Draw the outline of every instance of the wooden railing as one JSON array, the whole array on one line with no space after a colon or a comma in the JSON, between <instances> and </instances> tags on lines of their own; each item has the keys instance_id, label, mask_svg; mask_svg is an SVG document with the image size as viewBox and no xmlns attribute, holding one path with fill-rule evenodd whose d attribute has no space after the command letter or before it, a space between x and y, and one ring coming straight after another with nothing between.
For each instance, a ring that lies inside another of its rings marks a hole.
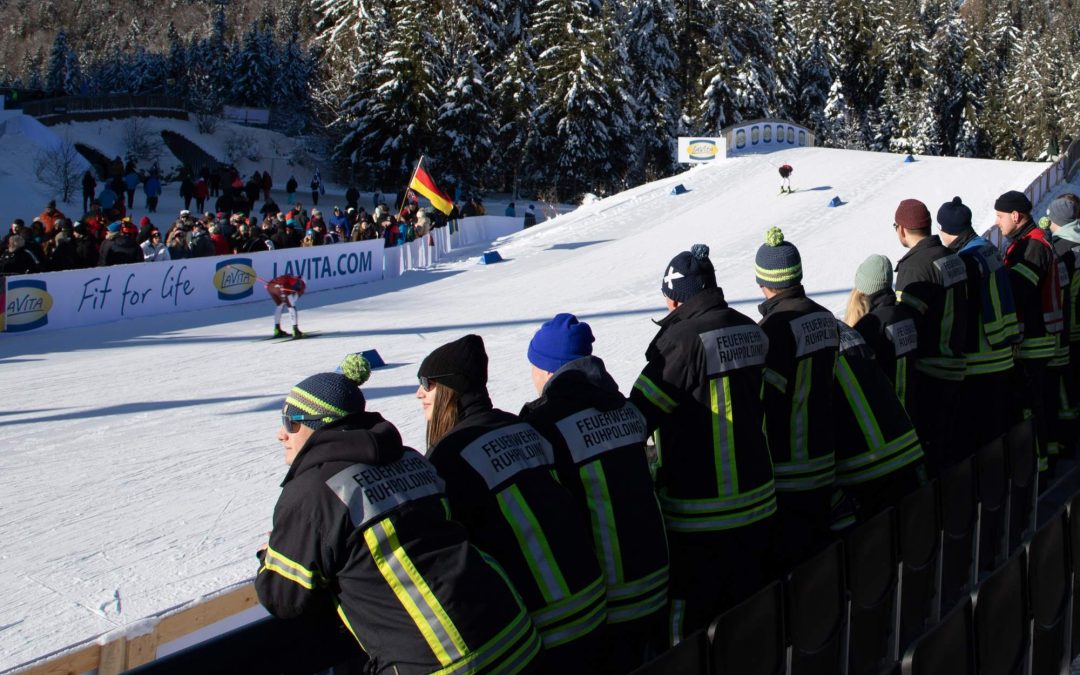
<instances>
[{"instance_id":1,"label":"wooden railing","mask_svg":"<svg viewBox=\"0 0 1080 675\"><path fill-rule=\"evenodd\" d=\"M85 121L97 119L138 115L149 115L173 117L186 119L188 115L188 107L183 98L164 94L112 94L91 96L71 96L24 102L22 106L23 112L36 118L46 125L75 120Z\"/></svg>"}]
</instances>

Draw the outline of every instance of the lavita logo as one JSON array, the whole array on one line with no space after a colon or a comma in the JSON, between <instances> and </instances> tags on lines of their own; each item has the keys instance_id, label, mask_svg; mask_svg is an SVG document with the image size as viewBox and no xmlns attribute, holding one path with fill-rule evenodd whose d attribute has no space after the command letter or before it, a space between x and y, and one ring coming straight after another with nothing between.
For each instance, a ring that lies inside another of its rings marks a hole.
<instances>
[{"instance_id":1,"label":"lavita logo","mask_svg":"<svg viewBox=\"0 0 1080 675\"><path fill-rule=\"evenodd\" d=\"M53 305L53 297L48 293L46 282L42 280L29 279L8 281L5 302L6 330L12 332L33 330L48 325L48 313Z\"/></svg>"},{"instance_id":2,"label":"lavita logo","mask_svg":"<svg viewBox=\"0 0 1080 675\"><path fill-rule=\"evenodd\" d=\"M688 145L688 154L691 159L697 161L711 160L716 158L719 153L719 149L717 145L714 141L706 139L696 139L690 141Z\"/></svg>"},{"instance_id":3,"label":"lavita logo","mask_svg":"<svg viewBox=\"0 0 1080 675\"><path fill-rule=\"evenodd\" d=\"M213 284L218 292L218 299L227 301L243 299L252 295L254 286L257 278L251 259L243 258L233 258L221 262L216 265L216 271L213 278Z\"/></svg>"}]
</instances>

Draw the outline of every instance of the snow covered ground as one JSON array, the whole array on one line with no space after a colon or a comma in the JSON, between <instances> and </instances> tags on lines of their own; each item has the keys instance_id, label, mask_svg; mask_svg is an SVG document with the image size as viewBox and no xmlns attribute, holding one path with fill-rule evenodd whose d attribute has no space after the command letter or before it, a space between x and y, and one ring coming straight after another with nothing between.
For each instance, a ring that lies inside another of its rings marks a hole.
<instances>
[{"instance_id":1,"label":"snow covered ground","mask_svg":"<svg viewBox=\"0 0 1080 675\"><path fill-rule=\"evenodd\" d=\"M729 301L756 320L760 293L754 284L753 257L768 227L778 225L801 252L809 293L835 312L841 312L857 265L870 253L884 253L895 261L903 254L891 226L898 201L917 196L935 210L958 193L972 207L978 231L993 224L992 200L1003 191L1023 188L1044 170L1043 164L927 158L905 165L901 156L810 148L733 159L629 190L497 242L504 264L477 266L478 248L429 270L374 284L305 295L300 312L302 329L321 332L317 339L288 343L259 342L272 328L272 304L266 302L68 330L0 335L0 370L7 404L0 410L4 451L0 453L0 666L0 671L253 576L256 549L265 539L285 465L275 436L282 397L293 384L311 373L334 369L345 353L376 348L389 365L375 371L365 390L370 406L398 425L409 444L423 448L423 421L415 394L418 362L437 346L471 331L484 337L490 357L490 388L495 405L514 411L533 396L525 347L537 326L557 312L570 311L592 324L596 350L626 392L643 365L643 353L664 310L659 281L671 256L697 242L707 243ZM778 196L777 163L794 165L794 195ZM18 187L0 183L0 202L19 204ZM179 208L174 189L168 189L160 209L164 215ZM669 194L676 182L690 189L680 197ZM825 208L835 194L846 203L838 208ZM41 208L27 204L25 218Z\"/></svg>"}]
</instances>

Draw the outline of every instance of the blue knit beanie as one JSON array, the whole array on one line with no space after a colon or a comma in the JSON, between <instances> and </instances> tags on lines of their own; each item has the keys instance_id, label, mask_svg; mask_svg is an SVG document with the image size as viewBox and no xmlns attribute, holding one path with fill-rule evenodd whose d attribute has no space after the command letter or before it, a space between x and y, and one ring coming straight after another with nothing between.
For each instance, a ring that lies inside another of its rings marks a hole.
<instances>
[{"instance_id":1,"label":"blue knit beanie","mask_svg":"<svg viewBox=\"0 0 1080 675\"><path fill-rule=\"evenodd\" d=\"M670 262L663 277L661 289L665 296L678 302L686 302L702 290L716 287L715 269L709 257L709 246L702 244L694 244L689 251L684 251L675 256Z\"/></svg>"},{"instance_id":2,"label":"blue knit beanie","mask_svg":"<svg viewBox=\"0 0 1080 675\"><path fill-rule=\"evenodd\" d=\"M783 289L792 287L800 284L802 280L801 258L798 250L793 244L785 241L782 231L777 227L771 227L766 234L766 242L758 249L755 259L755 278L758 286L775 289Z\"/></svg>"},{"instance_id":3,"label":"blue knit beanie","mask_svg":"<svg viewBox=\"0 0 1080 675\"><path fill-rule=\"evenodd\" d=\"M359 387L370 374L370 368L360 364L349 363L350 359L355 357L363 360L362 356L354 354L347 357L341 366L345 373L321 373L308 377L292 388L285 400L283 414L315 418L300 421L304 425L316 430L347 415L365 411L366 400Z\"/></svg>"},{"instance_id":4,"label":"blue knit beanie","mask_svg":"<svg viewBox=\"0 0 1080 675\"><path fill-rule=\"evenodd\" d=\"M972 212L967 206L963 204L961 198L957 196L951 201L941 205L937 213L937 218L941 231L951 235L960 235L972 228Z\"/></svg>"},{"instance_id":5,"label":"blue knit beanie","mask_svg":"<svg viewBox=\"0 0 1080 675\"><path fill-rule=\"evenodd\" d=\"M580 321L573 314L561 313L544 323L535 334L528 347L528 361L539 369L553 373L567 363L582 357L591 355L594 338L589 324Z\"/></svg>"},{"instance_id":6,"label":"blue knit beanie","mask_svg":"<svg viewBox=\"0 0 1080 675\"><path fill-rule=\"evenodd\" d=\"M114 232L112 233L119 232L121 229L122 225L120 221L115 221L110 223L107 228L109 232Z\"/></svg>"}]
</instances>

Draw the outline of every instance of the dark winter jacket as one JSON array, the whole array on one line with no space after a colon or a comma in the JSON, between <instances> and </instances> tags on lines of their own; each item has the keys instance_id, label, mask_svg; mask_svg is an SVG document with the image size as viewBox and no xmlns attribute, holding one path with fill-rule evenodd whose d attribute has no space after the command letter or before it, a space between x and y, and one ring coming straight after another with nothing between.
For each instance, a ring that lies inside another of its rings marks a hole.
<instances>
[{"instance_id":1,"label":"dark winter jacket","mask_svg":"<svg viewBox=\"0 0 1080 675\"><path fill-rule=\"evenodd\" d=\"M912 369L918 346L918 332L913 309L897 302L895 292L889 287L870 296L871 310L857 322L854 328L860 333L875 356L879 367L889 379L897 396L908 411L913 402Z\"/></svg>"},{"instance_id":2,"label":"dark winter jacket","mask_svg":"<svg viewBox=\"0 0 1080 675\"><path fill-rule=\"evenodd\" d=\"M374 663L373 672L413 673L494 671L496 666L505 666L518 648L524 653L511 673L520 670L540 651L540 642L529 617L498 569L467 541L464 528L449 519L443 505L443 486L432 465L414 450L403 446L398 431L375 412L354 414L316 431L297 455L282 485L282 492L274 510L273 529L254 584L261 602L275 617L290 618L334 608Z\"/></svg>"},{"instance_id":3,"label":"dark winter jacket","mask_svg":"<svg viewBox=\"0 0 1080 675\"><path fill-rule=\"evenodd\" d=\"M589 514L595 553L605 575L609 624L639 620L667 609L668 560L664 521L654 494L645 448L648 431L643 415L621 393L599 358L589 356L565 364L546 384L540 398L523 406L521 418L538 429L551 443L560 483L572 493L581 512Z\"/></svg>"},{"instance_id":4,"label":"dark winter jacket","mask_svg":"<svg viewBox=\"0 0 1080 675\"><path fill-rule=\"evenodd\" d=\"M584 514L571 496L552 476L552 446L537 430L510 413L493 409L486 392L463 394L459 405L460 422L427 453L445 483L452 518L466 526L470 541L496 559L522 597L547 647L579 640L595 641L606 619L605 584L595 557Z\"/></svg>"},{"instance_id":5,"label":"dark winter jacket","mask_svg":"<svg viewBox=\"0 0 1080 675\"><path fill-rule=\"evenodd\" d=\"M35 274L41 271L43 260L24 247L20 247L12 251L5 250L0 255L0 275L7 276L30 274Z\"/></svg>"},{"instance_id":6,"label":"dark winter jacket","mask_svg":"<svg viewBox=\"0 0 1080 675\"><path fill-rule=\"evenodd\" d=\"M934 378L952 381L962 381L966 365L964 357L965 329L967 322L966 270L962 260L942 244L938 236L932 235L917 242L898 263L896 270L897 300L915 310L919 339L919 346L915 366L919 372Z\"/></svg>"},{"instance_id":7,"label":"dark winter jacket","mask_svg":"<svg viewBox=\"0 0 1080 675\"><path fill-rule=\"evenodd\" d=\"M298 183L293 176L287 181L286 188L286 192L290 194L295 193L298 187Z\"/></svg>"},{"instance_id":8,"label":"dark winter jacket","mask_svg":"<svg viewBox=\"0 0 1080 675\"><path fill-rule=\"evenodd\" d=\"M201 228L196 228L192 233L189 245L189 257L193 258L214 256L216 251L214 244L206 230Z\"/></svg>"},{"instance_id":9,"label":"dark winter jacket","mask_svg":"<svg viewBox=\"0 0 1080 675\"><path fill-rule=\"evenodd\" d=\"M965 265L967 306L964 350L966 361L966 377L1010 371L1014 364L1012 345L1019 342L1019 326L1007 270L999 254L989 242L970 231L954 240L949 248L955 250Z\"/></svg>"},{"instance_id":10,"label":"dark winter jacket","mask_svg":"<svg viewBox=\"0 0 1080 675\"><path fill-rule=\"evenodd\" d=\"M778 492L807 492L833 485L835 469L835 440L832 426L834 399L834 383L839 343L835 319L829 311L806 297L804 288L800 285L782 291L758 307L763 317L760 325L768 337L768 350L765 373L765 422Z\"/></svg>"},{"instance_id":11,"label":"dark winter jacket","mask_svg":"<svg viewBox=\"0 0 1080 675\"><path fill-rule=\"evenodd\" d=\"M885 480L892 474L922 460L923 452L913 425L887 377L878 366L873 351L858 332L838 321L837 325L840 338L840 346L835 383L834 418L836 445L836 483L841 487L859 485Z\"/></svg>"},{"instance_id":12,"label":"dark winter jacket","mask_svg":"<svg viewBox=\"0 0 1080 675\"><path fill-rule=\"evenodd\" d=\"M647 364L633 386L630 399L645 416L650 430L659 429L657 488L668 531L691 535L718 533L762 521L777 512L774 477L763 427L762 379L768 342L763 331L749 318L728 306L721 288L703 290L658 322L660 329L646 350Z\"/></svg>"},{"instance_id":13,"label":"dark winter jacket","mask_svg":"<svg viewBox=\"0 0 1080 675\"><path fill-rule=\"evenodd\" d=\"M1009 275L1021 327L1022 339L1018 354L1019 359L1046 360L1053 358L1056 350L1056 337L1064 328L1061 301L1061 271L1058 267L1055 254L1047 233L1040 229L1032 222L1028 223L1012 237L1013 241L1006 250L1005 263L1009 270Z\"/></svg>"},{"instance_id":14,"label":"dark winter jacket","mask_svg":"<svg viewBox=\"0 0 1080 675\"><path fill-rule=\"evenodd\" d=\"M125 234L113 232L108 235L99 250L98 266L105 266L143 262L144 256L141 249L132 238Z\"/></svg>"}]
</instances>

